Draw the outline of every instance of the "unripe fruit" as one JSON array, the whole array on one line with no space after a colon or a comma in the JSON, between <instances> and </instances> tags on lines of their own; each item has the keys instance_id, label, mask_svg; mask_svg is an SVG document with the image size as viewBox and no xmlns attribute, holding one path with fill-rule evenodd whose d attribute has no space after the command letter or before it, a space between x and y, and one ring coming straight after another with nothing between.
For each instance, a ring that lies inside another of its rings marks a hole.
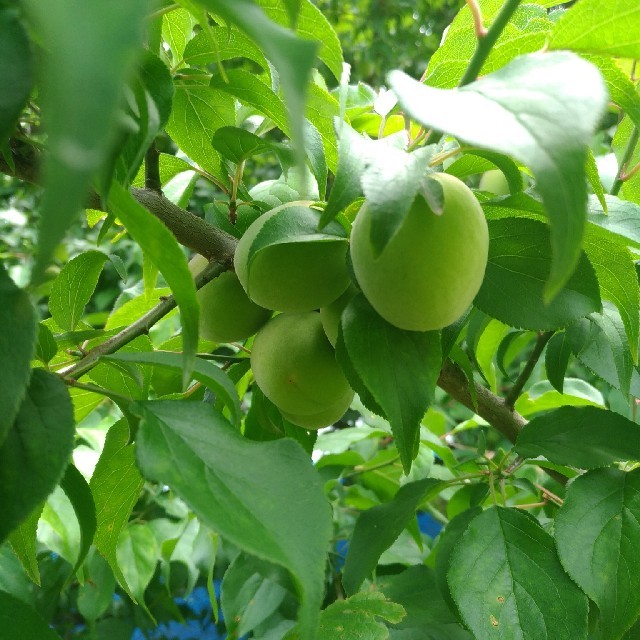
<instances>
[{"instance_id":1,"label":"unripe fruit","mask_svg":"<svg viewBox=\"0 0 640 640\"><path fill-rule=\"evenodd\" d=\"M265 395L277 406L289 421L307 428L318 428L329 425L343 415L350 405L354 394L336 361L334 351L324 333L319 314L315 312L277 315L260 330L254 340L251 356L251 365L256 382Z\"/></svg>"},{"instance_id":2,"label":"unripe fruit","mask_svg":"<svg viewBox=\"0 0 640 640\"><path fill-rule=\"evenodd\" d=\"M197 296L200 306L200 334L202 338L216 342L231 342L243 340L254 334L267 322L271 315L271 311L257 305L248 298L235 273L231 271L223 273L197 291ZM200 272L207 264L207 259L201 256L195 256L189 266L194 275Z\"/></svg>"},{"instance_id":3,"label":"unripe fruit","mask_svg":"<svg viewBox=\"0 0 640 640\"><path fill-rule=\"evenodd\" d=\"M277 215L286 215L293 221L296 215L306 216L311 215L319 220L319 213L301 205L284 205L263 215L251 225L238 244L234 260L237 275L249 297L258 305L275 310L291 312L311 311L334 301L348 287L349 279L345 262L348 245L346 241L330 242L311 242L293 241L269 245L257 252L249 266L249 254L252 244L265 225Z\"/></svg>"},{"instance_id":4,"label":"unripe fruit","mask_svg":"<svg viewBox=\"0 0 640 640\"><path fill-rule=\"evenodd\" d=\"M503 172L497 169L493 170L489 170L483 174L479 183L479 189L499 196L510 195L510 189L506 178Z\"/></svg>"},{"instance_id":5,"label":"unripe fruit","mask_svg":"<svg viewBox=\"0 0 640 640\"><path fill-rule=\"evenodd\" d=\"M488 251L488 229L482 209L470 189L458 179L446 174L433 174L444 190L444 210L440 216L433 213L421 195L417 196L401 226L388 242L379 256L375 258L371 242L371 214L365 205L356 217L351 236L351 253L354 270L361 289L372 306L385 320L401 329L417 331L435 330L445 327L459 318L472 302L481 285L486 267Z\"/></svg>"}]
</instances>

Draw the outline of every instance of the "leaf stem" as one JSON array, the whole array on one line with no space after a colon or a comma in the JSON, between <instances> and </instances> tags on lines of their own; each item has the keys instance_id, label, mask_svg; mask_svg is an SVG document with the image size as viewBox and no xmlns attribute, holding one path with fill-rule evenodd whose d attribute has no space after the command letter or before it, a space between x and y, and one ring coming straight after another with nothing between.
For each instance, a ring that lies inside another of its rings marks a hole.
<instances>
[{"instance_id":1,"label":"leaf stem","mask_svg":"<svg viewBox=\"0 0 640 640\"><path fill-rule=\"evenodd\" d=\"M512 388L505 398L506 405L510 407L514 406L524 387L531 375L544 349L555 332L550 331L539 334L533 350L524 368L518 377Z\"/></svg>"},{"instance_id":2,"label":"leaf stem","mask_svg":"<svg viewBox=\"0 0 640 640\"><path fill-rule=\"evenodd\" d=\"M482 14L481 9L477 1L478 0L466 0L466 3L470 10L472 15L476 37L480 39L486 36L487 32L486 28L484 27Z\"/></svg>"},{"instance_id":3,"label":"leaf stem","mask_svg":"<svg viewBox=\"0 0 640 640\"><path fill-rule=\"evenodd\" d=\"M618 172L615 180L610 191L611 195L617 196L619 193L623 183L629 176L625 174L626 168L632 157L640 137L640 131L637 126L635 126L629 139L622 158L621 159Z\"/></svg>"},{"instance_id":4,"label":"leaf stem","mask_svg":"<svg viewBox=\"0 0 640 640\"><path fill-rule=\"evenodd\" d=\"M368 467L361 466L354 467L354 471L350 473L346 474L341 477L344 479L350 478L360 474L380 469L389 466L393 465L400 460L400 456L398 455L390 459L381 463Z\"/></svg>"},{"instance_id":5,"label":"leaf stem","mask_svg":"<svg viewBox=\"0 0 640 640\"><path fill-rule=\"evenodd\" d=\"M171 295L167 297L152 309L130 325L117 334L113 336L90 351L81 359L69 368L58 372L65 379L76 379L85 374L94 367L102 356L112 354L138 337L149 332L150 328L177 306L175 297ZM229 267L215 262L211 262L196 278L196 288L199 289L219 275Z\"/></svg>"}]
</instances>

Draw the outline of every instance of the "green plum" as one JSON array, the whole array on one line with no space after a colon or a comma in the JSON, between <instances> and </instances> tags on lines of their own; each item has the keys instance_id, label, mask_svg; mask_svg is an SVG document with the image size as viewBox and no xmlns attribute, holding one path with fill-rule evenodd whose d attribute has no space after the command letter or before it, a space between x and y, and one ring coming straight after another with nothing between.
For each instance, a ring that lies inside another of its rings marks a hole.
<instances>
[{"instance_id":1,"label":"green plum","mask_svg":"<svg viewBox=\"0 0 640 640\"><path fill-rule=\"evenodd\" d=\"M248 296L258 305L275 310L289 312L310 311L326 305L341 295L350 283L346 265L347 241L337 236L338 242L312 242L296 241L294 236L291 240L270 245L258 251L249 266L249 254L252 244L267 223L281 214L294 221L296 215L312 216L319 220L320 213L306 206L297 204L280 206L263 215L252 224L241 239L236 249L234 261L236 272Z\"/></svg>"},{"instance_id":2,"label":"green plum","mask_svg":"<svg viewBox=\"0 0 640 640\"><path fill-rule=\"evenodd\" d=\"M254 334L267 322L271 315L271 311L257 305L248 298L236 274L232 270L223 273L197 291L197 296L200 306L200 334L202 338L216 342L233 342L243 340ZM207 263L206 257L196 256L191 261L189 267L194 275L201 271Z\"/></svg>"},{"instance_id":3,"label":"green plum","mask_svg":"<svg viewBox=\"0 0 640 640\"><path fill-rule=\"evenodd\" d=\"M471 304L482 283L487 262L489 238L487 224L481 207L470 189L458 178L445 174L432 174L441 185L444 193L444 211L439 215L434 213L421 195L417 196L399 229L390 239L380 254L376 258L370 241L372 218L370 211L365 204L356 217L351 234L351 255L355 274L360 288L375 310L388 322L404 330L423 331L440 329L457 320Z\"/></svg>"},{"instance_id":4,"label":"green plum","mask_svg":"<svg viewBox=\"0 0 640 640\"><path fill-rule=\"evenodd\" d=\"M503 172L497 169L486 171L481 177L479 185L479 189L500 196L510 195L510 189L506 178Z\"/></svg>"},{"instance_id":5,"label":"green plum","mask_svg":"<svg viewBox=\"0 0 640 640\"><path fill-rule=\"evenodd\" d=\"M273 317L255 336L251 354L251 365L256 382L265 395L272 401L290 422L308 428L319 428L331 424L343 415L350 405L354 394L336 360L334 351L324 332L319 313L315 312L285 313Z\"/></svg>"}]
</instances>

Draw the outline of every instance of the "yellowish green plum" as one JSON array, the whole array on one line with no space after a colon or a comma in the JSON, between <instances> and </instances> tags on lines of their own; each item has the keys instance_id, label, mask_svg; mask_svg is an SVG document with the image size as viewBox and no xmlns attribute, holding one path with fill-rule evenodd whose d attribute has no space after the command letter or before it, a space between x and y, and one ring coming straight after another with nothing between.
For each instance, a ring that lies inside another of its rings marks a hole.
<instances>
[{"instance_id":1,"label":"yellowish green plum","mask_svg":"<svg viewBox=\"0 0 640 640\"><path fill-rule=\"evenodd\" d=\"M300 313L284 313L274 317L255 336L251 354L251 365L256 382L265 395L275 404L290 422L306 428L320 428L331 424L341 417L351 404L354 394L335 359L335 353L324 332L319 313L315 312Z\"/></svg>"},{"instance_id":2,"label":"yellowish green plum","mask_svg":"<svg viewBox=\"0 0 640 640\"><path fill-rule=\"evenodd\" d=\"M249 227L237 246L234 261L236 272L248 296L258 305L275 310L289 312L312 311L328 304L342 294L350 283L345 262L348 245L346 241L326 242L309 242L295 241L273 244L257 252L249 266L249 255L252 244L265 225L276 216L284 213L292 219L297 215L312 215L319 219L319 213L303 205L285 205L270 211L259 218Z\"/></svg>"},{"instance_id":3,"label":"yellowish green plum","mask_svg":"<svg viewBox=\"0 0 640 640\"><path fill-rule=\"evenodd\" d=\"M444 194L444 209L441 215L435 214L419 194L401 226L389 241L379 256L375 257L370 239L371 229L371 214L365 204L356 218L351 235L351 257L359 286L372 306L386 320L400 329L416 331L436 330L451 324L461 316L472 302L482 283L487 262L489 237L486 221L480 205L470 189L457 178L446 174L432 174L442 186Z\"/></svg>"},{"instance_id":4,"label":"yellowish green plum","mask_svg":"<svg viewBox=\"0 0 640 640\"><path fill-rule=\"evenodd\" d=\"M216 342L233 342L243 340L254 334L267 322L271 315L271 311L257 305L248 298L236 274L232 270L223 273L197 291L197 296L200 306L200 334L203 338ZM194 275L200 272L207 264L207 259L201 256L195 256L189 266Z\"/></svg>"},{"instance_id":5,"label":"yellowish green plum","mask_svg":"<svg viewBox=\"0 0 640 640\"><path fill-rule=\"evenodd\" d=\"M510 189L506 178L503 172L497 169L493 170L489 170L482 175L479 185L479 189L499 196L510 195Z\"/></svg>"}]
</instances>

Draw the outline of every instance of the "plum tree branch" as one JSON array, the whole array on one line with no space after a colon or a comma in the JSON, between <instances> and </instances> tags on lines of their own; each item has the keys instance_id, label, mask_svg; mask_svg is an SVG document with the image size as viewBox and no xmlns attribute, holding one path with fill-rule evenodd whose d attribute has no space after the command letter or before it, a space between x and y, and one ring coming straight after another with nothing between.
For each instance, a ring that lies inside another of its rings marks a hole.
<instances>
[{"instance_id":1,"label":"plum tree branch","mask_svg":"<svg viewBox=\"0 0 640 640\"><path fill-rule=\"evenodd\" d=\"M79 361L68 367L57 372L61 376L66 379L77 379L92 369L102 356L112 354L136 338L149 332L150 328L177 306L175 296L168 296L157 305L129 326L88 352ZM228 268L224 263L212 262L195 278L196 289L199 289L219 275Z\"/></svg>"},{"instance_id":2,"label":"plum tree branch","mask_svg":"<svg viewBox=\"0 0 640 640\"><path fill-rule=\"evenodd\" d=\"M133 188L132 195L171 230L179 242L214 261L195 280L198 289L230 266L237 243L237 239L169 201L154 190ZM474 383L478 406L474 407L467 378L458 367L450 363L445 363L438 381L439 386L459 402L477 413L513 443L526 423L524 418L507 405L505 401L481 385ZM170 296L125 329L90 351L79 361L60 372L65 378L79 378L94 367L101 356L113 353L139 336L148 332L150 328L176 306L175 298ZM0 155L0 171L30 183L39 184L39 154L33 147L20 141L12 140L10 145L13 167ZM100 209L100 200L95 193L91 205Z\"/></svg>"},{"instance_id":3,"label":"plum tree branch","mask_svg":"<svg viewBox=\"0 0 640 640\"><path fill-rule=\"evenodd\" d=\"M554 334L553 330L539 334L532 353L509 393L505 396L505 402L508 406L513 407L525 386L546 346L549 341Z\"/></svg>"}]
</instances>

